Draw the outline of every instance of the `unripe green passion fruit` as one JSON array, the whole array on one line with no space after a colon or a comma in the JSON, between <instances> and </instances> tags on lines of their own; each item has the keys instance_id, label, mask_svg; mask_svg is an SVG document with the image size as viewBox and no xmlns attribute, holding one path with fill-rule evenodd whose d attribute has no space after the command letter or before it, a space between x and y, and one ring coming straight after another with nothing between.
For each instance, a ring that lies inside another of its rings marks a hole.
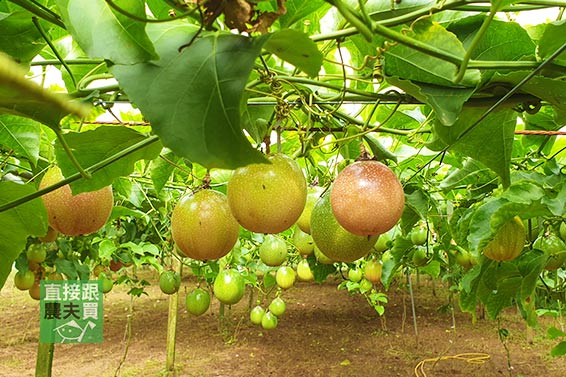
<instances>
[{"instance_id":1,"label":"unripe green passion fruit","mask_svg":"<svg viewBox=\"0 0 566 377\"><path fill-rule=\"evenodd\" d=\"M296 223L300 230L307 234L311 234L310 225L310 220L313 208L320 197L323 191L322 187L316 186L307 188L307 196L305 206L299 218Z\"/></svg>"}]
</instances>

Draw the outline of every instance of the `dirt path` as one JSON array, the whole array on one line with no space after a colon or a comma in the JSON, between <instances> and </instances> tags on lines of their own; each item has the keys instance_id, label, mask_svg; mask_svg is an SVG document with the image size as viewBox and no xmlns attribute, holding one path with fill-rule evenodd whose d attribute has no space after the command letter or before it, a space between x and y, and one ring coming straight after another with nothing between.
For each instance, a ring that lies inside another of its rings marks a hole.
<instances>
[{"instance_id":1,"label":"dirt path","mask_svg":"<svg viewBox=\"0 0 566 377\"><path fill-rule=\"evenodd\" d=\"M218 304L215 300L210 310L200 318L191 317L184 309L184 292L181 296L176 345L176 376L415 376L415 368L422 360L444 357L440 362L425 362L426 376L532 376L561 377L566 375L566 359L552 359L547 355L554 342L545 338L544 330L530 330L528 343L525 324L514 311L506 311L502 324L510 333L507 344L510 351L511 373L509 375L506 352L498 337L497 323L485 319L472 325L470 316L456 311L454 331L451 312L441 313L436 309L447 303L447 290L437 287L437 297L433 296L431 286L424 281L416 290L418 337L414 333L409 297L405 289L395 288L390 291L385 319L381 320L360 295L353 296L336 289L337 282L321 284L300 283L282 294L288 309L276 329L268 332L252 325L248 319L247 302L241 302L228 312L229 329L220 333L218 321ZM125 288L117 287L105 297L104 344L56 345L52 376L113 376L124 354L124 338L130 300ZM10 279L0 294L0 353L1 377L33 376L39 331L38 326L39 311L37 302L29 298L26 292L16 291ZM134 300L134 312L131 323L132 335L126 358L120 372L120 376L159 376L165 365L168 298L154 285L148 289L149 295ZM478 363L472 363L450 357L466 353L480 353L489 358ZM194 284L189 280L184 280L182 291Z\"/></svg>"}]
</instances>

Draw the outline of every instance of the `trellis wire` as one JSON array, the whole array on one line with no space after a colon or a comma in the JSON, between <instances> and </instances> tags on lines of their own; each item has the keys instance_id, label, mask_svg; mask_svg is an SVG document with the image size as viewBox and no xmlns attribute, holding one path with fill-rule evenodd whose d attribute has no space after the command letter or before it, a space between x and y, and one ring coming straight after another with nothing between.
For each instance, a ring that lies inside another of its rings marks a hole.
<instances>
[{"instance_id":1,"label":"trellis wire","mask_svg":"<svg viewBox=\"0 0 566 377\"><path fill-rule=\"evenodd\" d=\"M82 121L83 124L108 125L138 126L150 126L150 122L144 122L126 121L122 122L116 121ZM539 130L515 130L515 135L523 135L546 136L551 136L566 135L566 131L561 131Z\"/></svg>"}]
</instances>

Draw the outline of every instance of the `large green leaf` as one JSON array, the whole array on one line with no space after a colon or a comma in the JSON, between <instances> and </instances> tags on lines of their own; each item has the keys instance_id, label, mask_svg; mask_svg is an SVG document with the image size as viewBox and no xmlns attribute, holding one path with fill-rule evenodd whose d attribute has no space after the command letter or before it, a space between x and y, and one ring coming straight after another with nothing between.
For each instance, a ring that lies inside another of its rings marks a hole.
<instances>
[{"instance_id":1,"label":"large green leaf","mask_svg":"<svg viewBox=\"0 0 566 377\"><path fill-rule=\"evenodd\" d=\"M317 75L322 65L323 57L316 45L307 35L299 31L292 29L286 29L274 32L265 44L264 48L268 51L274 54L303 71L312 77Z\"/></svg>"},{"instance_id":2,"label":"large green leaf","mask_svg":"<svg viewBox=\"0 0 566 377\"><path fill-rule=\"evenodd\" d=\"M529 36L526 30L516 23L494 20L492 20L489 26L470 55L473 60L496 61L515 61L526 59L534 60L535 56L535 45ZM448 28L448 30L455 33L462 42L465 48L469 49L485 19L484 14L472 17L468 17L452 24ZM487 81L497 70L486 70L482 72L482 81Z\"/></svg>"},{"instance_id":3,"label":"large green leaf","mask_svg":"<svg viewBox=\"0 0 566 377\"><path fill-rule=\"evenodd\" d=\"M451 87L475 87L480 81L480 72L476 70L468 70L458 85L453 83L459 68L454 64L429 55L402 44L398 44L386 50L384 62L384 72L387 76L398 77L404 79L428 84ZM408 36L457 56L463 57L465 53L464 47L455 34L448 31L442 26L427 19L415 23L411 31L407 32Z\"/></svg>"},{"instance_id":4,"label":"large green leaf","mask_svg":"<svg viewBox=\"0 0 566 377\"><path fill-rule=\"evenodd\" d=\"M444 178L440 183L439 186L442 190L447 191L451 190L457 187L464 187L470 185L480 185L490 181L494 178L493 172L477 161L473 159L466 159L462 167L455 170Z\"/></svg>"},{"instance_id":5,"label":"large green leaf","mask_svg":"<svg viewBox=\"0 0 566 377\"><path fill-rule=\"evenodd\" d=\"M282 29L288 27L292 25L315 12L322 14L326 13L331 6L326 1L320 0L312 0L308 1L300 0L288 0L285 4L287 12L279 17L279 21Z\"/></svg>"},{"instance_id":6,"label":"large green leaf","mask_svg":"<svg viewBox=\"0 0 566 377\"><path fill-rule=\"evenodd\" d=\"M159 157L155 159L151 162L151 169L150 173L153 184L156 192L159 193L170 179L179 158L173 154L170 150L164 149L161 154L164 158Z\"/></svg>"},{"instance_id":7,"label":"large green leaf","mask_svg":"<svg viewBox=\"0 0 566 377\"><path fill-rule=\"evenodd\" d=\"M503 262L502 263L491 263L485 274L482 277L482 281L478 290L478 297L486 306L486 310L491 319L496 319L503 309L512 305L513 301L520 289L522 278L515 264Z\"/></svg>"},{"instance_id":8,"label":"large green leaf","mask_svg":"<svg viewBox=\"0 0 566 377\"><path fill-rule=\"evenodd\" d=\"M75 101L71 101L68 97L61 94L56 94L46 90L34 82L25 78L26 71L10 58L0 52L0 113L7 113L30 118L45 124L53 128L57 128L61 119L67 114L72 113L81 116L86 116L88 113L88 107Z\"/></svg>"},{"instance_id":9,"label":"large green leaf","mask_svg":"<svg viewBox=\"0 0 566 377\"><path fill-rule=\"evenodd\" d=\"M17 11L12 13L4 13L0 12L0 51L3 51L17 61L23 63L29 63L33 58L43 47L46 43L43 39L40 33L32 21L31 15L27 12L23 11Z\"/></svg>"},{"instance_id":10,"label":"large green leaf","mask_svg":"<svg viewBox=\"0 0 566 377\"><path fill-rule=\"evenodd\" d=\"M513 110L507 109L492 112L482 121L468 132L469 128L484 114L485 108L465 108L457 121L451 126L445 126L437 121L434 126L434 133L454 151L473 158L482 163L499 175L504 185L510 185L510 174L509 167L511 158L516 122L516 114Z\"/></svg>"},{"instance_id":11,"label":"large green leaf","mask_svg":"<svg viewBox=\"0 0 566 377\"><path fill-rule=\"evenodd\" d=\"M11 270L14 261L25 247L28 236L42 236L46 234L47 230L47 215L45 207L39 198L20 205L11 209L0 213L0 239L2 243L2 247L0 247L0 288L3 286ZM36 189L31 185L23 185L11 182L0 182L0 205L2 205L33 193Z\"/></svg>"},{"instance_id":12,"label":"large green leaf","mask_svg":"<svg viewBox=\"0 0 566 377\"><path fill-rule=\"evenodd\" d=\"M446 126L450 126L457 121L464 105L474 92L474 88L467 88L445 87L415 82L395 77L388 77L387 80L389 83L402 89L407 93L433 108L436 114L436 119Z\"/></svg>"},{"instance_id":13,"label":"large green leaf","mask_svg":"<svg viewBox=\"0 0 566 377\"><path fill-rule=\"evenodd\" d=\"M566 20L562 20L556 22L550 23L546 25L544 32L539 41L538 52L539 56L543 59L547 59L551 55L557 51L566 41ZM562 52L559 56L552 61L557 64L566 65L566 52Z\"/></svg>"},{"instance_id":14,"label":"large green leaf","mask_svg":"<svg viewBox=\"0 0 566 377\"><path fill-rule=\"evenodd\" d=\"M245 85L255 60L268 37L254 39L232 34L212 33L198 38L190 45L178 53L179 44L175 46L165 38L154 41L162 59L156 63L144 63L131 66L115 65L110 69L126 92L150 122L154 131L162 140L163 144L180 156L188 158L207 167L234 168L251 163L265 161L261 154L251 147L243 133L240 124L240 103Z\"/></svg>"},{"instance_id":15,"label":"large green leaf","mask_svg":"<svg viewBox=\"0 0 566 377\"><path fill-rule=\"evenodd\" d=\"M129 128L117 126L105 126L89 131L78 133L66 133L64 137L76 158L83 168L89 167L122 151L148 138L140 133ZM94 173L91 179L80 179L70 184L71 188L74 194L82 192L96 190L111 184L115 178L131 174L134 168L134 163L141 159L151 160L157 157L162 147L159 143L153 143L126 156ZM58 163L65 177L76 173L76 169L58 141L55 150Z\"/></svg>"},{"instance_id":16,"label":"large green leaf","mask_svg":"<svg viewBox=\"0 0 566 377\"><path fill-rule=\"evenodd\" d=\"M561 78L552 78L538 75L531 78L531 79L521 86L520 92L530 94L538 98L551 104L560 115L560 119L566 117L566 81ZM519 71L506 74L500 74L496 73L489 83L495 85L501 84L505 84L508 86L515 86L530 73L526 71Z\"/></svg>"},{"instance_id":17,"label":"large green leaf","mask_svg":"<svg viewBox=\"0 0 566 377\"><path fill-rule=\"evenodd\" d=\"M390 2L384 1L368 1L366 4L366 9L373 21L380 21L386 24L388 20L412 12L425 8L430 8L435 4L435 0L404 0L401 2L396 2L393 7Z\"/></svg>"},{"instance_id":18,"label":"large green leaf","mask_svg":"<svg viewBox=\"0 0 566 377\"><path fill-rule=\"evenodd\" d=\"M145 24L130 18L113 10L104 0L56 0L64 22L73 37L91 58L100 58L109 60L116 64L132 64L146 61L157 58L153 45L145 32ZM141 0L113 0L117 5L140 18L146 18L145 2Z\"/></svg>"},{"instance_id":19,"label":"large green leaf","mask_svg":"<svg viewBox=\"0 0 566 377\"><path fill-rule=\"evenodd\" d=\"M0 144L6 148L14 150L17 156L24 157L34 165L36 164L39 156L41 133L41 129L39 124L31 119L8 115L0 115Z\"/></svg>"},{"instance_id":20,"label":"large green leaf","mask_svg":"<svg viewBox=\"0 0 566 377\"><path fill-rule=\"evenodd\" d=\"M152 14L155 18L161 19L165 19L169 17L170 17L169 12L172 8L166 1L160 0L147 0L146 3Z\"/></svg>"}]
</instances>

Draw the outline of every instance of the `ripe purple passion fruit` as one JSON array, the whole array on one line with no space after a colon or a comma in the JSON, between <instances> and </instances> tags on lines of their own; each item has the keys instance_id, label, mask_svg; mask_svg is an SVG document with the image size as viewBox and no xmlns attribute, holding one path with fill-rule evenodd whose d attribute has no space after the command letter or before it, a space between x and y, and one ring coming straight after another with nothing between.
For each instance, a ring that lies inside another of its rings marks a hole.
<instances>
[{"instance_id":1,"label":"ripe purple passion fruit","mask_svg":"<svg viewBox=\"0 0 566 377\"><path fill-rule=\"evenodd\" d=\"M70 236L86 235L97 231L104 226L108 219L112 210L113 204L113 197L111 185L97 191L85 192L75 195L72 194L71 189L68 184L60 188L42 196L42 199L47 209L49 225L54 229L62 234ZM64 179L60 169L57 167L52 167L46 172L39 185L39 189L43 189Z\"/></svg>"},{"instance_id":2,"label":"ripe purple passion fruit","mask_svg":"<svg viewBox=\"0 0 566 377\"><path fill-rule=\"evenodd\" d=\"M229 252L238 240L239 232L239 225L230 210L226 196L219 192L211 190L201 190L195 194L183 197L174 209L171 220L172 237L177 247L186 256L198 260L211 260L221 258Z\"/></svg>"},{"instance_id":3,"label":"ripe purple passion fruit","mask_svg":"<svg viewBox=\"0 0 566 377\"><path fill-rule=\"evenodd\" d=\"M517 216L516 216L501 227L496 235L483 250L483 254L488 258L497 261L511 261L519 256L524 247L526 239L526 231L522 220Z\"/></svg>"},{"instance_id":4,"label":"ripe purple passion fruit","mask_svg":"<svg viewBox=\"0 0 566 377\"><path fill-rule=\"evenodd\" d=\"M403 189L396 175L385 165L377 161L359 161L348 166L339 173L331 189L331 199L332 211L338 223L348 231L359 236L373 236L385 233L393 227L401 217L404 207L404 194Z\"/></svg>"},{"instance_id":5,"label":"ripe purple passion fruit","mask_svg":"<svg viewBox=\"0 0 566 377\"><path fill-rule=\"evenodd\" d=\"M278 233L287 229L295 223L301 214L305 206L307 191L306 182L302 170L296 162L286 155L277 154L267 157L272 164L252 164L236 169L228 182L227 191L228 201L232 212L237 220L244 228L257 233Z\"/></svg>"},{"instance_id":6,"label":"ripe purple passion fruit","mask_svg":"<svg viewBox=\"0 0 566 377\"><path fill-rule=\"evenodd\" d=\"M345 262L352 262L367 255L377 240L377 236L364 237L353 234L342 227L337 221L332 212L329 193L325 193L318 201L313 210L311 217L311 234L316 245L324 255L334 261Z\"/></svg>"}]
</instances>

